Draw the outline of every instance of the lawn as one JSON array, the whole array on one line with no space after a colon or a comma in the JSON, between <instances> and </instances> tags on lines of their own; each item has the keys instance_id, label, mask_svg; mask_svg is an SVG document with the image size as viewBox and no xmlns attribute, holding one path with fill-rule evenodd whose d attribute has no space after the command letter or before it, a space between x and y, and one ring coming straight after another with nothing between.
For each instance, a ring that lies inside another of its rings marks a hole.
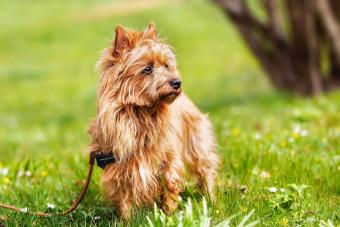
<instances>
[{"instance_id":1,"label":"lawn","mask_svg":"<svg viewBox=\"0 0 340 227\"><path fill-rule=\"evenodd\" d=\"M208 112L214 125L218 140L218 152L222 159L217 180L215 203L203 198L192 186L188 186L182 196L181 210L171 217L165 217L152 209L141 209L130 222L131 226L149 225L151 221L156 225L177 225L181 215L185 226L194 221L209 221L213 226L234 214L239 214L231 221L233 226L250 212L255 211L247 222L258 221L258 226L318 226L321 220L340 225L340 92L333 92L317 98L305 99L273 90L255 61L232 26L215 6L206 0L179 0L168 3L157 0L135 0L132 6L125 1L91 0L32 1L4 0L0 3L0 198L0 202L8 203L33 210L46 211L49 203L56 206L49 212L56 212L67 208L80 189L81 181L85 178L88 158L84 152L90 139L86 132L90 119L95 116L97 75L93 69L102 49L110 43L115 26L119 24L141 29L150 21L155 21L159 31L175 49L185 91L204 112ZM0 222L10 226L94 225L107 226L128 224L118 220L113 211L103 200L99 182L101 170L96 168L87 196L76 212L66 217L39 218L25 214L0 210ZM208 204L207 212L202 207L205 200ZM191 203L194 216L189 215Z\"/></svg>"}]
</instances>

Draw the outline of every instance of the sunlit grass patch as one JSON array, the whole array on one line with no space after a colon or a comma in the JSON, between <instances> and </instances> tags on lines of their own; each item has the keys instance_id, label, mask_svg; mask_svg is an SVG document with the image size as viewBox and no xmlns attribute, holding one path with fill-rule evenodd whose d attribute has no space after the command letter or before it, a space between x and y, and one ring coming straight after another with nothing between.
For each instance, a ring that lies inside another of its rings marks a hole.
<instances>
[{"instance_id":1,"label":"sunlit grass patch","mask_svg":"<svg viewBox=\"0 0 340 227\"><path fill-rule=\"evenodd\" d=\"M211 226L222 227L234 226L243 227L249 227L257 225L258 221L249 221L255 211L252 211L248 214L241 217L239 223L233 220L241 214L235 214L222 220L217 223L213 224L212 219L209 215L207 202L204 196L201 203L201 207L196 207L194 210L190 197L184 205L185 208L174 215L169 217L163 213L163 211L158 208L155 203L154 208L153 216L151 219L148 215L146 218L150 227L161 226L181 226L179 227L188 226L194 226L207 227Z\"/></svg>"}]
</instances>

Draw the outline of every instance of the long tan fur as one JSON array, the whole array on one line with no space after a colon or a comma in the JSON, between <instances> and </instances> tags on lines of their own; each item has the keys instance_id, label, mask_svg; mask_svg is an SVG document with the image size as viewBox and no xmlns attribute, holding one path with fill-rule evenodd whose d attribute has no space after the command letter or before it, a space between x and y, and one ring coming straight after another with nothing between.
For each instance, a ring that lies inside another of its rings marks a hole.
<instances>
[{"instance_id":1,"label":"long tan fur","mask_svg":"<svg viewBox=\"0 0 340 227\"><path fill-rule=\"evenodd\" d=\"M176 209L178 196L182 189L183 176L186 171L195 178L203 191L208 190L212 195L215 176L219 158L215 153L215 139L211 124L206 115L203 115L180 89L174 89L170 84L170 80L179 80L175 57L170 47L158 37L154 24L150 23L148 28L142 32L134 31L118 26L116 30L116 36L112 45L105 50L98 64L101 74L100 84L98 88L97 115L89 129L92 139L90 150L99 150L103 152L113 152L118 158L118 162L106 166L102 178L102 184L106 197L116 208L120 216L125 219L129 219L132 207L139 207L144 204L153 204L159 197L161 201L161 207L166 213L170 214ZM152 73L147 75L142 71L148 66L152 66Z\"/></svg>"}]
</instances>

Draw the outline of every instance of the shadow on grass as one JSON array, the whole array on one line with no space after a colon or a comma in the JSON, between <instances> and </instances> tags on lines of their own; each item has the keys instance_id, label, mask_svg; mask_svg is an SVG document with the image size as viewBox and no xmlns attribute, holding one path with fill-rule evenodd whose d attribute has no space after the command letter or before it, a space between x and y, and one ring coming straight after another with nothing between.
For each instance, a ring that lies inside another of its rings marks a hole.
<instances>
[{"instance_id":1,"label":"shadow on grass","mask_svg":"<svg viewBox=\"0 0 340 227\"><path fill-rule=\"evenodd\" d=\"M210 89L202 88L201 98L195 102L202 109L211 113L218 112L222 109L233 107L239 107L243 106L256 107L263 109L276 109L288 104L294 101L297 97L293 95L286 92L274 90L271 86L263 83L263 77L255 80L252 87L246 87L242 88L242 84L239 84L237 78L230 79L230 78L219 76L214 80L213 85L210 85L210 87L215 87L215 89ZM254 77L258 77L258 75L254 75Z\"/></svg>"}]
</instances>

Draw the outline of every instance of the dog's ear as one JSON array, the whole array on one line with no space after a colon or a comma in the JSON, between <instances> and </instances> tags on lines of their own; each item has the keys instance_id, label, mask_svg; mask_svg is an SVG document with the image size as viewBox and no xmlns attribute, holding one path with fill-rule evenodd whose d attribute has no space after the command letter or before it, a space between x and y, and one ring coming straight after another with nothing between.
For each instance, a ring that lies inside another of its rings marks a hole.
<instances>
[{"instance_id":1,"label":"dog's ear","mask_svg":"<svg viewBox=\"0 0 340 227\"><path fill-rule=\"evenodd\" d=\"M119 57L123 52L129 46L129 42L128 31L125 30L122 26L118 25L115 32L116 34L113 49L113 54L115 57Z\"/></svg>"},{"instance_id":2,"label":"dog's ear","mask_svg":"<svg viewBox=\"0 0 340 227\"><path fill-rule=\"evenodd\" d=\"M158 36L158 34L156 30L156 27L154 22L150 22L147 29L144 32L144 37L149 38L154 38Z\"/></svg>"}]
</instances>

